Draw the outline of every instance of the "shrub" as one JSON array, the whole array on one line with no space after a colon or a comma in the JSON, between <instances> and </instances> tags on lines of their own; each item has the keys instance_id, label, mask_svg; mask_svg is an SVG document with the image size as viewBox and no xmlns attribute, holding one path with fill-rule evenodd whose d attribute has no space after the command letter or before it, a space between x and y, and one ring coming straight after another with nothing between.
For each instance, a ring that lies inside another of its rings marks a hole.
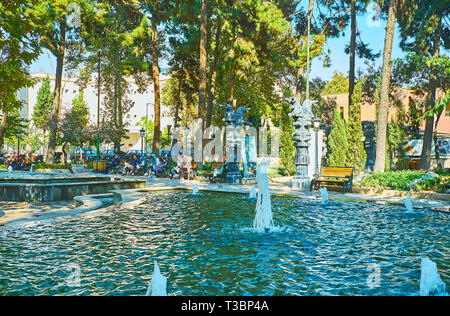
<instances>
[{"instance_id":1,"label":"shrub","mask_svg":"<svg viewBox=\"0 0 450 316\"><path fill-rule=\"evenodd\" d=\"M440 192L447 192L450 186L450 174L446 171L438 170L434 173L423 171L416 171L404 170L406 171L384 172L374 173L365 177L360 183L360 186L367 187L372 187L397 190L408 191L412 190L417 191L434 190Z\"/></svg>"},{"instance_id":2,"label":"shrub","mask_svg":"<svg viewBox=\"0 0 450 316\"><path fill-rule=\"evenodd\" d=\"M64 164L51 164L41 163L37 163L32 167L36 170L37 169L66 169L66 165ZM71 163L67 164L70 166L71 166Z\"/></svg>"},{"instance_id":3,"label":"shrub","mask_svg":"<svg viewBox=\"0 0 450 316\"><path fill-rule=\"evenodd\" d=\"M381 188L397 190L409 191L410 189L409 184L413 181L422 177L425 173L425 171L412 171L406 170L408 171L386 172L379 172L371 174L365 177L360 183L361 186Z\"/></svg>"}]
</instances>

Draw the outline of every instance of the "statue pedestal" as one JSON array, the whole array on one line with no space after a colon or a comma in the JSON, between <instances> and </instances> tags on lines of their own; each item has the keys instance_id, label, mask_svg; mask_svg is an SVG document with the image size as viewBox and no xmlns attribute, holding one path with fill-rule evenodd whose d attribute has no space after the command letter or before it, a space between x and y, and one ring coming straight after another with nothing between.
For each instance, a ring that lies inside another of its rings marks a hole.
<instances>
[{"instance_id":1,"label":"statue pedestal","mask_svg":"<svg viewBox=\"0 0 450 316\"><path fill-rule=\"evenodd\" d=\"M226 180L227 184L243 184L242 177L239 171L237 173L235 172L231 172L231 171L227 173Z\"/></svg>"},{"instance_id":2,"label":"statue pedestal","mask_svg":"<svg viewBox=\"0 0 450 316\"><path fill-rule=\"evenodd\" d=\"M232 162L229 162L228 165L229 166L228 171L226 178L227 185L228 184L242 184L242 176L240 172L238 159L237 155L238 155L237 149L237 145L234 145L233 148L234 149L233 154L233 158Z\"/></svg>"},{"instance_id":3,"label":"statue pedestal","mask_svg":"<svg viewBox=\"0 0 450 316\"><path fill-rule=\"evenodd\" d=\"M292 190L299 191L310 191L311 181L309 177L303 178L305 177L294 177L293 179L292 186Z\"/></svg>"}]
</instances>

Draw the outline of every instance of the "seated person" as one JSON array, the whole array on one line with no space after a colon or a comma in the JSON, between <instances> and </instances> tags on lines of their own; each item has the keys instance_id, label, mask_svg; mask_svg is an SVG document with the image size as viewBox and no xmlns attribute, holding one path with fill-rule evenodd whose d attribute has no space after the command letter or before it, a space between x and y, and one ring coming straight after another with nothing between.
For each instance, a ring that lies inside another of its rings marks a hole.
<instances>
[{"instance_id":1,"label":"seated person","mask_svg":"<svg viewBox=\"0 0 450 316\"><path fill-rule=\"evenodd\" d=\"M138 159L137 155L133 155L132 159L130 163L130 164L132 167L132 174L134 175L135 172L139 163L139 159Z\"/></svg>"},{"instance_id":2,"label":"seated person","mask_svg":"<svg viewBox=\"0 0 450 316\"><path fill-rule=\"evenodd\" d=\"M217 176L222 174L224 170L224 163L222 163L219 170L218 168L214 169L213 173L213 177L212 182L216 182L217 178Z\"/></svg>"},{"instance_id":3,"label":"seated person","mask_svg":"<svg viewBox=\"0 0 450 316\"><path fill-rule=\"evenodd\" d=\"M168 160L165 160L164 157L162 157L159 164L153 167L153 171L155 174L156 175L160 172L164 172L168 164Z\"/></svg>"},{"instance_id":4,"label":"seated person","mask_svg":"<svg viewBox=\"0 0 450 316\"><path fill-rule=\"evenodd\" d=\"M142 172L142 174L145 173L147 165L147 160L145 154L142 154L141 158L140 156L140 161L137 167L138 172Z\"/></svg>"},{"instance_id":5,"label":"seated person","mask_svg":"<svg viewBox=\"0 0 450 316\"><path fill-rule=\"evenodd\" d=\"M156 173L155 170L156 167L160 165L160 160L155 154L151 154L150 164L150 168L148 168L152 171L150 172ZM150 173L149 174L150 176Z\"/></svg>"},{"instance_id":6,"label":"seated person","mask_svg":"<svg viewBox=\"0 0 450 316\"><path fill-rule=\"evenodd\" d=\"M214 169L213 177L212 182L216 182L217 178L217 176L223 174L223 173L226 168L227 164L226 158L224 155L223 160L220 169Z\"/></svg>"},{"instance_id":7,"label":"seated person","mask_svg":"<svg viewBox=\"0 0 450 316\"><path fill-rule=\"evenodd\" d=\"M15 166L15 158L13 154L11 152L7 158L6 158L5 162L8 168L10 165L14 170Z\"/></svg>"},{"instance_id":8,"label":"seated person","mask_svg":"<svg viewBox=\"0 0 450 316\"><path fill-rule=\"evenodd\" d=\"M192 167L192 162L191 164L192 157L188 156L185 156L183 160L185 162L183 166L184 168L183 172L184 171L187 171L185 172L189 175L191 171Z\"/></svg>"},{"instance_id":9,"label":"seated person","mask_svg":"<svg viewBox=\"0 0 450 316\"><path fill-rule=\"evenodd\" d=\"M171 171L173 177L174 176L179 175L177 176L181 179L184 178L184 163L183 159L181 155L178 155L178 159L177 164Z\"/></svg>"},{"instance_id":10,"label":"seated person","mask_svg":"<svg viewBox=\"0 0 450 316\"><path fill-rule=\"evenodd\" d=\"M29 169L30 168L32 164L32 160L30 156L28 155L27 154L24 158L24 167L25 167Z\"/></svg>"},{"instance_id":11,"label":"seated person","mask_svg":"<svg viewBox=\"0 0 450 316\"><path fill-rule=\"evenodd\" d=\"M16 166L16 170L23 170L25 166L25 159L23 155L20 155L18 159L18 162Z\"/></svg>"},{"instance_id":12,"label":"seated person","mask_svg":"<svg viewBox=\"0 0 450 316\"><path fill-rule=\"evenodd\" d=\"M120 164L120 160L118 154L116 154L113 159L111 163L108 163L106 164L105 173L108 173L110 169L114 169L116 167Z\"/></svg>"}]
</instances>

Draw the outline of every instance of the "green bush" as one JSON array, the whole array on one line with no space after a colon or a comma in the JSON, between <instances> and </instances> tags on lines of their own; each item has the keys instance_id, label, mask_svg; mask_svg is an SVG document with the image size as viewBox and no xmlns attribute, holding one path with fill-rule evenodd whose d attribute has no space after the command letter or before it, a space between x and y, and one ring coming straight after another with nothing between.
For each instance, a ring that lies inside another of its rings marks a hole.
<instances>
[{"instance_id":1,"label":"green bush","mask_svg":"<svg viewBox=\"0 0 450 316\"><path fill-rule=\"evenodd\" d=\"M66 165L64 164L51 164L41 163L37 163L32 167L36 170L37 169L66 169ZM67 165L71 166L72 164L70 163Z\"/></svg>"},{"instance_id":2,"label":"green bush","mask_svg":"<svg viewBox=\"0 0 450 316\"><path fill-rule=\"evenodd\" d=\"M447 171L437 170L433 176L433 174L429 174L425 171L414 171L406 170L404 171L394 171L375 173L367 176L360 182L360 186L365 187L371 187L407 191L413 190L416 191L420 191L433 190L441 192L445 192L448 188L450 180L450 176ZM422 178L423 180L419 181L414 181Z\"/></svg>"},{"instance_id":3,"label":"green bush","mask_svg":"<svg viewBox=\"0 0 450 316\"><path fill-rule=\"evenodd\" d=\"M411 189L408 185L413 181L422 177L426 173L423 171L408 171L386 172L380 172L371 174L365 177L360 183L361 186L366 187L372 187L389 189L398 190L408 191Z\"/></svg>"}]
</instances>

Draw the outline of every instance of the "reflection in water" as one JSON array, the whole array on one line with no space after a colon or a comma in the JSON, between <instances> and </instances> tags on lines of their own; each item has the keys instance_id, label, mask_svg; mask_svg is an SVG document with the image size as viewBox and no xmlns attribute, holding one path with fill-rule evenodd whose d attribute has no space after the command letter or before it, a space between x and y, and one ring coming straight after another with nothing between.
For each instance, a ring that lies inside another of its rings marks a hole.
<instances>
[{"instance_id":1,"label":"reflection in water","mask_svg":"<svg viewBox=\"0 0 450 316\"><path fill-rule=\"evenodd\" d=\"M281 230L268 234L254 232L252 228L256 201L248 199L246 195L210 193L195 196L189 191L172 191L150 192L143 203L132 207L114 206L80 216L67 217L23 225L4 226L0 228L0 295L144 295L151 280L155 259L169 281L166 292L172 295L419 295L421 257L427 257L436 262L442 281L447 284L450 278L448 214L428 211L416 211L412 214L405 214L403 206L380 205L331 201L325 206L318 201L272 196L272 209ZM379 265L380 281L378 287L367 287L371 265ZM79 273L80 283L76 286L70 282L73 265Z\"/></svg>"}]
</instances>

